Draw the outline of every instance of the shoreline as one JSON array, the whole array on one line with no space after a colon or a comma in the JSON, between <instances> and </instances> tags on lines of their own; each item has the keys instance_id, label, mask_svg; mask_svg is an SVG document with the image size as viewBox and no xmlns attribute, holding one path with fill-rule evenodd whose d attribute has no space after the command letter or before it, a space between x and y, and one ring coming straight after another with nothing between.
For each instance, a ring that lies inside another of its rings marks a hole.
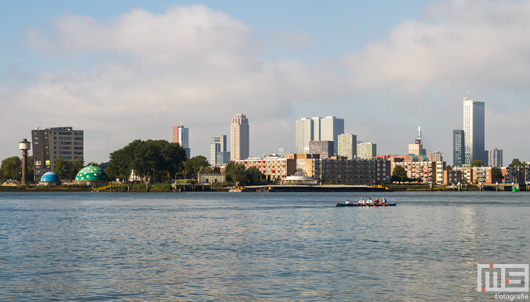
<instances>
[{"instance_id":1,"label":"shoreline","mask_svg":"<svg viewBox=\"0 0 530 302\"><path fill-rule=\"evenodd\" d=\"M474 184L463 185L460 190L455 187L439 185L431 186L428 184L390 184L383 186L328 185L308 186L292 186L270 185L248 186L233 190L235 193L244 192L260 193L265 192L271 193L282 192L351 192L424 192L428 191L445 192L469 191L506 192L512 192L513 185L492 186L481 186ZM165 192L167 193L172 192L176 193L183 192L217 192L228 193L231 187L228 186L192 185L173 187L169 184L155 184L150 185L147 190L145 184L132 184L129 186L113 187L109 189L101 190L97 190L104 192ZM32 185L24 187L16 186L0 186L0 193L5 192L89 192L96 191L94 187L72 186L67 185L55 186L41 186ZM519 185L518 187L520 191L528 191L527 186Z\"/></svg>"}]
</instances>

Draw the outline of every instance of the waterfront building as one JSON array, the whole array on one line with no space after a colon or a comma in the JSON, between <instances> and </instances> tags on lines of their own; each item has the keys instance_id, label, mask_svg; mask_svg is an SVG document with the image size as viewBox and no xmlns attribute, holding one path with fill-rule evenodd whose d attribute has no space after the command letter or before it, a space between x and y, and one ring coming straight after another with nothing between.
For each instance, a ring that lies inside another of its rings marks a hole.
<instances>
[{"instance_id":1,"label":"waterfront building","mask_svg":"<svg viewBox=\"0 0 530 302\"><path fill-rule=\"evenodd\" d=\"M239 164L243 164L246 169L253 167L257 168L258 170L266 176L267 180L274 181L280 181L291 175L295 173L296 169L296 160L292 158L288 158L274 155L275 156L269 156L262 158L248 158L244 160L236 160L235 162Z\"/></svg>"},{"instance_id":2,"label":"waterfront building","mask_svg":"<svg viewBox=\"0 0 530 302\"><path fill-rule=\"evenodd\" d=\"M198 183L201 184L218 184L226 183L226 175L224 174L198 174Z\"/></svg>"},{"instance_id":3,"label":"waterfront building","mask_svg":"<svg viewBox=\"0 0 530 302\"><path fill-rule=\"evenodd\" d=\"M88 186L93 185L99 185L107 183L107 178L103 170L99 166L89 165L79 171L74 180L74 184L79 185L84 185Z\"/></svg>"},{"instance_id":4,"label":"waterfront building","mask_svg":"<svg viewBox=\"0 0 530 302\"><path fill-rule=\"evenodd\" d=\"M464 130L453 130L453 166L463 166L465 163L465 145Z\"/></svg>"},{"instance_id":5,"label":"waterfront building","mask_svg":"<svg viewBox=\"0 0 530 302\"><path fill-rule=\"evenodd\" d=\"M224 165L230 162L230 152L227 152L227 139L226 135L219 135L214 137L214 142L210 144L210 165Z\"/></svg>"},{"instance_id":6,"label":"waterfront building","mask_svg":"<svg viewBox=\"0 0 530 302\"><path fill-rule=\"evenodd\" d=\"M338 135L338 150L337 155L340 156L346 157L348 159L354 159L357 155L357 139L356 135L350 134L342 134Z\"/></svg>"},{"instance_id":7,"label":"waterfront building","mask_svg":"<svg viewBox=\"0 0 530 302\"><path fill-rule=\"evenodd\" d=\"M325 140L327 141L310 141L309 144L309 153L312 154L319 154L321 159L329 158L333 156L334 154L334 143L333 141L329 141Z\"/></svg>"},{"instance_id":8,"label":"waterfront building","mask_svg":"<svg viewBox=\"0 0 530 302\"><path fill-rule=\"evenodd\" d=\"M372 159L368 160L362 159L352 159L338 158L337 157L325 159L308 159L311 164L311 170L306 172L307 176L317 179L323 184L337 184L360 185L372 185L377 184L390 183L390 162L382 159Z\"/></svg>"},{"instance_id":9,"label":"waterfront building","mask_svg":"<svg viewBox=\"0 0 530 302\"><path fill-rule=\"evenodd\" d=\"M181 147L185 149L187 158L190 158L189 136L189 128L185 128L182 123L178 126L173 127L173 143L179 143Z\"/></svg>"},{"instance_id":10,"label":"waterfront building","mask_svg":"<svg viewBox=\"0 0 530 302\"><path fill-rule=\"evenodd\" d=\"M468 165L476 160L481 160L486 167L488 159L485 149L485 103L483 102L471 100L467 97L463 97L463 121L465 145L465 164Z\"/></svg>"},{"instance_id":11,"label":"waterfront building","mask_svg":"<svg viewBox=\"0 0 530 302\"><path fill-rule=\"evenodd\" d=\"M303 118L296 121L296 146L298 153L309 153L309 141L333 141L334 145L334 150L338 150L338 135L343 134L344 132L344 119L340 119L333 116L328 116L324 118L319 117L307 118Z\"/></svg>"},{"instance_id":12,"label":"waterfront building","mask_svg":"<svg viewBox=\"0 0 530 302\"><path fill-rule=\"evenodd\" d=\"M230 138L231 142L230 155L230 159L234 161L243 160L249 157L249 125L247 117L243 114L235 114L231 121L231 128Z\"/></svg>"},{"instance_id":13,"label":"waterfront building","mask_svg":"<svg viewBox=\"0 0 530 302\"><path fill-rule=\"evenodd\" d=\"M375 143L369 142L359 142L357 145L357 157L361 159L370 159L377 156L377 146Z\"/></svg>"},{"instance_id":14,"label":"waterfront building","mask_svg":"<svg viewBox=\"0 0 530 302\"><path fill-rule=\"evenodd\" d=\"M38 181L46 172L50 172L54 169L57 158L61 158L65 161L74 162L78 159L84 160L84 130L75 130L71 127L54 127L52 128L38 128L31 131L32 139L32 145L34 165L34 180Z\"/></svg>"},{"instance_id":15,"label":"waterfront building","mask_svg":"<svg viewBox=\"0 0 530 302\"><path fill-rule=\"evenodd\" d=\"M502 167L503 165L503 150L495 149L493 150L489 150L488 153L488 166L493 167Z\"/></svg>"}]
</instances>

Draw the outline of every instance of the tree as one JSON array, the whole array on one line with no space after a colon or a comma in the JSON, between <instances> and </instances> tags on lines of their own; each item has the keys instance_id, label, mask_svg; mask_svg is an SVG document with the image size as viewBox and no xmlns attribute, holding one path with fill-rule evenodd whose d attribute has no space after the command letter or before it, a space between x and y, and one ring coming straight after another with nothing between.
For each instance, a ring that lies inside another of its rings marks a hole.
<instances>
[{"instance_id":1,"label":"tree","mask_svg":"<svg viewBox=\"0 0 530 302\"><path fill-rule=\"evenodd\" d=\"M54 167L52 171L57 174L58 177L63 180L68 179L74 179L77 173L74 168L74 163L70 162L71 161L66 161L62 158L56 158Z\"/></svg>"},{"instance_id":2,"label":"tree","mask_svg":"<svg viewBox=\"0 0 530 302\"><path fill-rule=\"evenodd\" d=\"M470 167L483 167L483 161L481 160L476 160L470 163Z\"/></svg>"},{"instance_id":3,"label":"tree","mask_svg":"<svg viewBox=\"0 0 530 302\"><path fill-rule=\"evenodd\" d=\"M161 180L172 179L178 172L182 170L182 164L186 157L185 150L177 143L170 143L164 140L149 140L145 141L135 140L126 146L110 154L110 164L106 169L106 173L109 177L114 178L118 177L127 181L133 170L137 176L146 178L151 177Z\"/></svg>"},{"instance_id":4,"label":"tree","mask_svg":"<svg viewBox=\"0 0 530 302\"><path fill-rule=\"evenodd\" d=\"M3 160L1 164L1 168L3 177L6 179L20 180L22 171L22 163L20 158L16 156L12 156Z\"/></svg>"},{"instance_id":5,"label":"tree","mask_svg":"<svg viewBox=\"0 0 530 302\"><path fill-rule=\"evenodd\" d=\"M187 159L184 163L185 173L188 177L192 177L201 171L201 169L205 168L209 168L210 165L205 157L201 155Z\"/></svg>"},{"instance_id":6,"label":"tree","mask_svg":"<svg viewBox=\"0 0 530 302\"><path fill-rule=\"evenodd\" d=\"M502 182L504 178L504 177L500 168L498 167L493 167L491 170L492 181L495 182Z\"/></svg>"},{"instance_id":7,"label":"tree","mask_svg":"<svg viewBox=\"0 0 530 302\"><path fill-rule=\"evenodd\" d=\"M246 185L258 184L264 179L264 175L257 168L253 167L246 169L244 164L238 164L231 162L225 167L225 172L228 178L229 178L234 182L239 182L239 184L243 186Z\"/></svg>"},{"instance_id":8,"label":"tree","mask_svg":"<svg viewBox=\"0 0 530 302\"><path fill-rule=\"evenodd\" d=\"M518 159L516 158L514 159L513 159L511 163L508 167L512 168L515 167L524 167L525 165L526 164L522 162Z\"/></svg>"},{"instance_id":9,"label":"tree","mask_svg":"<svg viewBox=\"0 0 530 302\"><path fill-rule=\"evenodd\" d=\"M404 181L408 180L407 172L402 166L398 165L396 165L392 173L392 181Z\"/></svg>"},{"instance_id":10,"label":"tree","mask_svg":"<svg viewBox=\"0 0 530 302\"><path fill-rule=\"evenodd\" d=\"M448 165L447 164L446 170L448 171L452 171L453 170L452 166Z\"/></svg>"}]
</instances>

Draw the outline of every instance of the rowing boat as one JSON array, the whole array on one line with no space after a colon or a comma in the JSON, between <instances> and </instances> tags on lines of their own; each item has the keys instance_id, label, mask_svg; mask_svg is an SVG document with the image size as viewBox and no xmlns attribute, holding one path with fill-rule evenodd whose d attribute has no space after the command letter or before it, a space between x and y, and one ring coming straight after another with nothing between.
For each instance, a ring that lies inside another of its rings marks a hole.
<instances>
[{"instance_id":1,"label":"rowing boat","mask_svg":"<svg viewBox=\"0 0 530 302\"><path fill-rule=\"evenodd\" d=\"M381 207L392 206L396 206L396 203L376 204L372 204L348 203L338 203L338 201L335 205L335 207Z\"/></svg>"}]
</instances>

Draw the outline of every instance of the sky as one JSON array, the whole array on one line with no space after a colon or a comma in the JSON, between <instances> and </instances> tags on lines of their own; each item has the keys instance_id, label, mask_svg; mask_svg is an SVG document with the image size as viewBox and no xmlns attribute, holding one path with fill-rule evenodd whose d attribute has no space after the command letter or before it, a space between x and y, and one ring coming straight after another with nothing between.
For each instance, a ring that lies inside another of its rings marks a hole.
<instances>
[{"instance_id":1,"label":"sky","mask_svg":"<svg viewBox=\"0 0 530 302\"><path fill-rule=\"evenodd\" d=\"M85 162L107 162L109 154L136 139L172 139L172 127L182 124L189 129L191 156L202 155L209 157L209 146L215 135L228 134L233 114L244 113L250 122L250 156L275 153L282 147L285 153L295 151L295 121L303 117L332 116L344 119L346 133L356 134L358 141L376 142L378 154L406 154L421 125L424 145L428 152L441 151L447 164L452 164L452 131L462 128L463 96L486 103L486 149L503 149L505 166L514 158L530 162L529 133L530 91L530 1L487 0L419 1L231 1L100 1L29 0L25 1L0 1L0 159L20 155L17 143L24 138L31 140L31 129L68 126L85 131Z\"/></svg>"}]
</instances>

